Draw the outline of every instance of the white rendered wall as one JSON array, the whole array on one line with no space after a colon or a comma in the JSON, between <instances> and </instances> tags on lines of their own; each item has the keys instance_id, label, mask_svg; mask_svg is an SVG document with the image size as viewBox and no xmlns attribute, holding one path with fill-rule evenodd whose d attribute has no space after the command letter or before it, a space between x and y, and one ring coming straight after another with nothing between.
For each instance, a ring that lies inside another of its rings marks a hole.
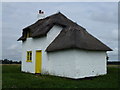
<instances>
[{"instance_id":1,"label":"white rendered wall","mask_svg":"<svg viewBox=\"0 0 120 90\"><path fill-rule=\"evenodd\" d=\"M48 56L50 65L49 74L52 74L53 75L66 77L78 79L78 78L82 78L86 77L95 76L106 74L107 70L106 72L106 55L105 51L91 51L79 50L73 49L75 50L67 50L55 52L52 52L48 53Z\"/></svg>"},{"instance_id":2,"label":"white rendered wall","mask_svg":"<svg viewBox=\"0 0 120 90\"><path fill-rule=\"evenodd\" d=\"M35 58L36 54L36 50L42 50L42 73L44 73L48 72L49 65L48 62L47 53L45 51L48 46L58 35L62 29L62 27L56 26L55 26L46 34L48 35L40 38L34 38L36 39L31 38L27 38L27 40L22 43L22 71L25 72L35 73L35 64L36 56ZM26 59L27 51L32 51L32 62L26 62Z\"/></svg>"},{"instance_id":3,"label":"white rendered wall","mask_svg":"<svg viewBox=\"0 0 120 90\"><path fill-rule=\"evenodd\" d=\"M106 60L106 52L104 51L94 51L80 50L75 50L75 55L76 69L75 73L76 77L74 78L82 78L86 77L95 76L102 75L107 73Z\"/></svg>"},{"instance_id":4,"label":"white rendered wall","mask_svg":"<svg viewBox=\"0 0 120 90\"><path fill-rule=\"evenodd\" d=\"M48 53L49 63L50 64L49 67L49 74L52 75L60 76L65 77L70 77L74 78L75 76L75 72L74 74L75 70L75 54L73 53L76 53L72 50L67 50L63 51L51 52Z\"/></svg>"}]
</instances>

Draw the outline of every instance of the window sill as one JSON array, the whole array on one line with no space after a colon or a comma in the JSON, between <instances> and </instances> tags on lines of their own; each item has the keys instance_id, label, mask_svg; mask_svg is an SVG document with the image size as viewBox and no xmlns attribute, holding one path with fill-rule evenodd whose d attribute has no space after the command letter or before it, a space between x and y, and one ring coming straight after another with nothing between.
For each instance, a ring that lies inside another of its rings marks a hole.
<instances>
[{"instance_id":1,"label":"window sill","mask_svg":"<svg viewBox=\"0 0 120 90\"><path fill-rule=\"evenodd\" d=\"M32 62L32 60L26 60L26 62Z\"/></svg>"}]
</instances>

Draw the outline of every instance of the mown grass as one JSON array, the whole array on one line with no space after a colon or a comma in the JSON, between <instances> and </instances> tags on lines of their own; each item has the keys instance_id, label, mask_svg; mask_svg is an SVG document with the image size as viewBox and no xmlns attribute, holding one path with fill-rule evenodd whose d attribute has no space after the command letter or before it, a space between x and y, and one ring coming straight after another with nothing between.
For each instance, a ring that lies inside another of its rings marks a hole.
<instances>
[{"instance_id":1,"label":"mown grass","mask_svg":"<svg viewBox=\"0 0 120 90\"><path fill-rule=\"evenodd\" d=\"M2 65L2 88L117 88L118 86L118 73L120 72L120 68L112 67L108 67L108 73L107 75L91 78L75 80L71 79L58 77L47 75L37 75L25 73L22 73L20 70L20 65Z\"/></svg>"}]
</instances>

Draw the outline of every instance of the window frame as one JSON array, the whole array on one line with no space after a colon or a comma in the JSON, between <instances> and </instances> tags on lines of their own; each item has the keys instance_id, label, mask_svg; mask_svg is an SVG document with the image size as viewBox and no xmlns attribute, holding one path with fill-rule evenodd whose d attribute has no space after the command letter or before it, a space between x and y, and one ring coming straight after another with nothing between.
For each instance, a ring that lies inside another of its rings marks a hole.
<instances>
[{"instance_id":1,"label":"window frame","mask_svg":"<svg viewBox=\"0 0 120 90\"><path fill-rule=\"evenodd\" d=\"M29 38L31 37L31 33L29 29L26 33L26 37Z\"/></svg>"},{"instance_id":2,"label":"window frame","mask_svg":"<svg viewBox=\"0 0 120 90\"><path fill-rule=\"evenodd\" d=\"M26 60L27 58L26 62L32 62L32 51L27 51Z\"/></svg>"}]
</instances>

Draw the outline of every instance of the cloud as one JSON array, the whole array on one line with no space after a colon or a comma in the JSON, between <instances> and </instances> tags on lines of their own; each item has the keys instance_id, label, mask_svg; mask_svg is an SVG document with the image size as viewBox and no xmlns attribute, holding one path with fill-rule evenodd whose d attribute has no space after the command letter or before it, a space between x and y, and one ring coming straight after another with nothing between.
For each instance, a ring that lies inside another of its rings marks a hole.
<instances>
[{"instance_id":1,"label":"cloud","mask_svg":"<svg viewBox=\"0 0 120 90\"><path fill-rule=\"evenodd\" d=\"M18 45L16 44L14 44L6 49L10 50L14 50L18 48Z\"/></svg>"},{"instance_id":2,"label":"cloud","mask_svg":"<svg viewBox=\"0 0 120 90\"><path fill-rule=\"evenodd\" d=\"M111 23L116 24L118 23L118 4L116 3L112 3L104 4L106 3L102 3L98 5L96 9L92 8L94 9L91 9L91 13L89 14L89 18L90 18L95 21L107 23Z\"/></svg>"},{"instance_id":3,"label":"cloud","mask_svg":"<svg viewBox=\"0 0 120 90\"><path fill-rule=\"evenodd\" d=\"M13 44L8 47L3 49L3 58L5 59L9 59L14 60L17 61L15 60L20 61L21 59L21 52L22 54L21 48L22 50L21 44Z\"/></svg>"},{"instance_id":4,"label":"cloud","mask_svg":"<svg viewBox=\"0 0 120 90\"><path fill-rule=\"evenodd\" d=\"M113 13L112 12L108 13L106 13L103 11L98 11L100 12L96 11L98 12L91 13L90 18L93 20L106 23L117 23L117 17L113 17L115 16L115 14L117 15L117 13Z\"/></svg>"}]
</instances>

